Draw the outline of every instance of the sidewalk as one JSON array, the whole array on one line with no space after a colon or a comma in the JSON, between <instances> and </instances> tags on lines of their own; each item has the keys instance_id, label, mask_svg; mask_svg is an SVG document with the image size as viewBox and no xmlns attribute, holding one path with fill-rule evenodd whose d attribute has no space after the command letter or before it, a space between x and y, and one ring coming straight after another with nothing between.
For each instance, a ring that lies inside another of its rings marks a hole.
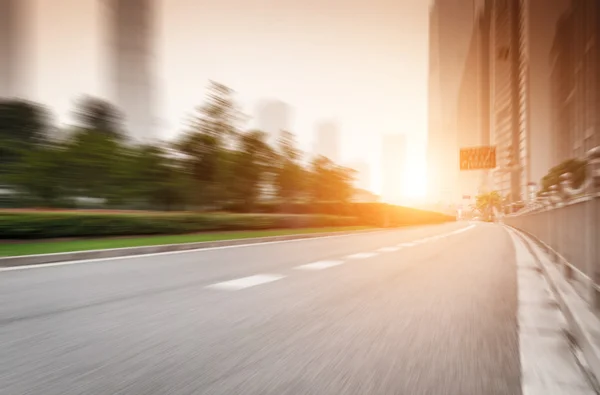
<instances>
[{"instance_id":1,"label":"sidewalk","mask_svg":"<svg viewBox=\"0 0 600 395\"><path fill-rule=\"evenodd\" d=\"M574 307L565 305L564 300L571 298L565 295L565 284L556 284L562 277L558 278L551 273L555 268L548 258L532 240L511 228L507 228L515 246L518 267L517 274L519 301L518 309L520 350L523 390L523 395L544 394L595 394L596 380L593 370L590 366L585 351L586 346L579 341L578 330L570 312Z\"/></svg>"}]
</instances>

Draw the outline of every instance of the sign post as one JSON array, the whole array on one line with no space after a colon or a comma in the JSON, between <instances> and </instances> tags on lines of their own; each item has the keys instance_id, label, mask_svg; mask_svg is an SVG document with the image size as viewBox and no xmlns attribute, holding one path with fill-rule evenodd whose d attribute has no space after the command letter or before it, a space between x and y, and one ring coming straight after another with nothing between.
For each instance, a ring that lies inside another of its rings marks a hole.
<instances>
[{"instance_id":1,"label":"sign post","mask_svg":"<svg viewBox=\"0 0 600 395\"><path fill-rule=\"evenodd\" d=\"M480 146L478 147L468 147L460 149L460 170L463 171L483 170L486 175L487 171L496 168L496 146ZM463 195L464 200L471 200L471 195Z\"/></svg>"}]
</instances>

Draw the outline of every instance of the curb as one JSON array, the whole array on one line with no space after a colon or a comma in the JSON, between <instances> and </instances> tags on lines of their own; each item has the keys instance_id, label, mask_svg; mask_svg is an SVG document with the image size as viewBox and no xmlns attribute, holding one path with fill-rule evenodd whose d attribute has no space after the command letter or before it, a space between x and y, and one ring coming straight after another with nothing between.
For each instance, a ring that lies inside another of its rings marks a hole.
<instances>
[{"instance_id":1,"label":"curb","mask_svg":"<svg viewBox=\"0 0 600 395\"><path fill-rule=\"evenodd\" d=\"M82 251L9 257L0 258L0 268L4 268L35 265L40 265L72 261L112 258L182 251L188 251L219 247L236 246L307 239L349 236L349 235L387 231L393 229L373 229L371 230L343 231L339 232L316 233L250 238L236 239L202 242L197 242L148 246Z\"/></svg>"},{"instance_id":2,"label":"curb","mask_svg":"<svg viewBox=\"0 0 600 395\"><path fill-rule=\"evenodd\" d=\"M582 298L563 275L557 266L543 250L540 246L550 249L546 244L531 235L514 228L506 226L524 241L538 263L549 285L551 291L554 295L567 321L568 328L576 343L581 350L587 364L588 373L594 378L596 383L600 383L600 319L590 308L589 303Z\"/></svg>"}]
</instances>

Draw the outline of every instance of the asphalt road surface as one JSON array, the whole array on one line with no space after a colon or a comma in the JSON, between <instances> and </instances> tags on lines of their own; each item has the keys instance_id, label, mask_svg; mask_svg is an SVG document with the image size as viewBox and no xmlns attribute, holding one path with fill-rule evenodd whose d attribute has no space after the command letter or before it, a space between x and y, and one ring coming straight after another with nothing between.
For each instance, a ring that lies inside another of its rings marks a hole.
<instances>
[{"instance_id":1,"label":"asphalt road surface","mask_svg":"<svg viewBox=\"0 0 600 395\"><path fill-rule=\"evenodd\" d=\"M441 225L345 236L91 262L70 265L0 272L0 395L38 394L42 395L123 394L131 395L200 394L294 394L521 395L518 335L516 322L517 292L514 245L506 231L497 225L453 223Z\"/></svg>"}]
</instances>

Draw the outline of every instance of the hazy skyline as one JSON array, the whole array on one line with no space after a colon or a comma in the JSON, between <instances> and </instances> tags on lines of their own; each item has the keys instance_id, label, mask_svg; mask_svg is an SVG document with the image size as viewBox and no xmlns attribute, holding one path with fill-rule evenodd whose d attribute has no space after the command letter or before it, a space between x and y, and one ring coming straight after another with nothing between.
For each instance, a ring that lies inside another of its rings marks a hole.
<instances>
[{"instance_id":1,"label":"hazy skyline","mask_svg":"<svg viewBox=\"0 0 600 395\"><path fill-rule=\"evenodd\" d=\"M320 119L333 119L339 124L342 135L342 161L346 163L358 159L367 160L373 169L379 168L379 150L382 134L402 133L407 135L410 147L408 161L413 165L405 186L415 192L423 192L427 119L428 0L381 0L369 1L335 0L320 1L264 0L229 0L199 3L193 0L158 0L155 62L158 114L165 138L171 138L183 129L186 116L201 102L209 79L221 82L236 90L243 110L254 118L257 103L270 97L291 104L295 114L292 130L298 137L303 149L311 151L315 126ZM62 120L66 120L76 98L83 93L106 96L105 70L109 46L103 4L96 0L25 0L32 6L34 84L34 98L53 107ZM374 170L373 190L381 192L381 172Z\"/></svg>"}]
</instances>

